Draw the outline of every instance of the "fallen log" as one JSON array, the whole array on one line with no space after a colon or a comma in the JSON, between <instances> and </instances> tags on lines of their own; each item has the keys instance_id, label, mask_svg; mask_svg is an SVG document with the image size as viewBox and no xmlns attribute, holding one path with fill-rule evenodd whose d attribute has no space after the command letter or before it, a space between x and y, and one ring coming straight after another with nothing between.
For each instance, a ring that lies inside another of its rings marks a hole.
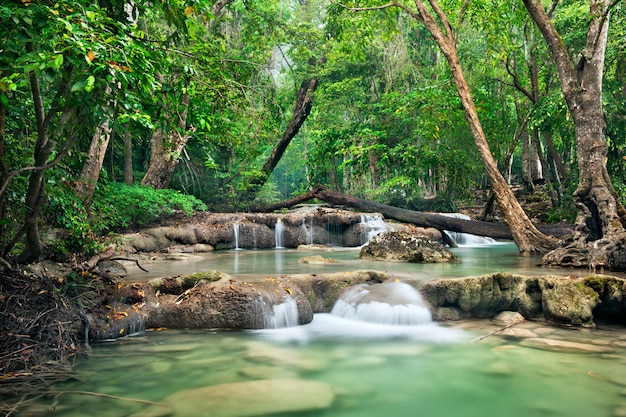
<instances>
[{"instance_id":1,"label":"fallen log","mask_svg":"<svg viewBox=\"0 0 626 417\"><path fill-rule=\"evenodd\" d=\"M387 219L392 219L400 222L413 224L422 227L432 227L437 229L489 237L496 239L502 239L513 240L508 226L501 223L466 220L437 214L408 210L350 196L319 185L317 188L298 197L267 207L253 209L258 212L266 212L291 207L294 202L301 203L316 198L330 204L350 207L363 212L374 212L382 214ZM537 226L542 233L559 238L572 233L573 226L564 224Z\"/></svg>"}]
</instances>

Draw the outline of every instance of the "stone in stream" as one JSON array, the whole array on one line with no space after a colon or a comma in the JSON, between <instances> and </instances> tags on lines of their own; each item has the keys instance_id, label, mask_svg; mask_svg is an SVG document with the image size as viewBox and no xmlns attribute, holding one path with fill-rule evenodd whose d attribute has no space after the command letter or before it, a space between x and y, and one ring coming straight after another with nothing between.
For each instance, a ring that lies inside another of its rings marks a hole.
<instances>
[{"instance_id":1,"label":"stone in stream","mask_svg":"<svg viewBox=\"0 0 626 417\"><path fill-rule=\"evenodd\" d=\"M590 344L561 340L542 338L526 338L520 342L520 344L529 347L555 351L574 352L601 353L608 353L614 351L612 348L604 346L599 346Z\"/></svg>"},{"instance_id":2,"label":"stone in stream","mask_svg":"<svg viewBox=\"0 0 626 417\"><path fill-rule=\"evenodd\" d=\"M326 409L332 405L335 395L331 387L322 382L293 379L277 379L273 380L261 380L222 384L177 392L165 398L162 402L171 406L154 405L130 417L163 417L167 416L178 417L247 417L320 410Z\"/></svg>"}]
</instances>

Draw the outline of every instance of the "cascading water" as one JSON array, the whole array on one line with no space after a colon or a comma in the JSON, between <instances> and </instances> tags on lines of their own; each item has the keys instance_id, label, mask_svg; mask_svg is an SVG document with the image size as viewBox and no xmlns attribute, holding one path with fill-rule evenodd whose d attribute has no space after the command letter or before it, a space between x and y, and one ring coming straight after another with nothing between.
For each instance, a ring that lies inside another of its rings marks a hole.
<instances>
[{"instance_id":1,"label":"cascading water","mask_svg":"<svg viewBox=\"0 0 626 417\"><path fill-rule=\"evenodd\" d=\"M235 250L240 250L239 245L239 224L237 223L233 223L233 227L235 246Z\"/></svg>"},{"instance_id":2,"label":"cascading water","mask_svg":"<svg viewBox=\"0 0 626 417\"><path fill-rule=\"evenodd\" d=\"M359 284L347 290L341 298L337 300L331 312L332 315L348 319L390 325L420 325L432 323L431 313L422 299L421 294L410 285L402 282L392 282L386 283L369 285L365 284Z\"/></svg>"},{"instance_id":3,"label":"cascading water","mask_svg":"<svg viewBox=\"0 0 626 417\"><path fill-rule=\"evenodd\" d=\"M307 218L303 216L302 223L302 228L304 233L306 244L311 245L314 243L313 232L313 219L311 216L311 223L309 227L307 227Z\"/></svg>"},{"instance_id":4,"label":"cascading water","mask_svg":"<svg viewBox=\"0 0 626 417\"><path fill-rule=\"evenodd\" d=\"M372 238L378 234L388 230L389 228L385 222L382 216L377 214L362 214L361 216L360 223L362 228L367 232L361 235L361 242L363 245L368 243Z\"/></svg>"},{"instance_id":5,"label":"cascading water","mask_svg":"<svg viewBox=\"0 0 626 417\"><path fill-rule=\"evenodd\" d=\"M283 239L284 227L281 219L279 217L276 222L275 229L275 247L278 248L283 248Z\"/></svg>"},{"instance_id":6,"label":"cascading water","mask_svg":"<svg viewBox=\"0 0 626 417\"><path fill-rule=\"evenodd\" d=\"M264 301L264 327L267 329L274 329L298 326L299 322L298 307L294 298L287 296L285 296L282 303L279 304L269 305Z\"/></svg>"},{"instance_id":7,"label":"cascading water","mask_svg":"<svg viewBox=\"0 0 626 417\"><path fill-rule=\"evenodd\" d=\"M487 237L477 236L472 234L456 232L446 231L445 232L452 240L456 244L460 246L474 246L487 245L497 243L493 238ZM469 216L459 213L441 213L441 215L449 217L456 218L464 220L472 220Z\"/></svg>"}]
</instances>

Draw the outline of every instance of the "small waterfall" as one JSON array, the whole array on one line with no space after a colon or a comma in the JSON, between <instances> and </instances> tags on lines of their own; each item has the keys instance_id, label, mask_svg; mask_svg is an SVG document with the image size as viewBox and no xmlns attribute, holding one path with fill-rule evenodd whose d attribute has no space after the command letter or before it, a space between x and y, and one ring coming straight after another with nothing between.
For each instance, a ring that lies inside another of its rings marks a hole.
<instances>
[{"instance_id":1,"label":"small waterfall","mask_svg":"<svg viewBox=\"0 0 626 417\"><path fill-rule=\"evenodd\" d=\"M283 239L284 227L281 219L279 217L276 222L275 229L275 247L278 248L283 248Z\"/></svg>"},{"instance_id":2,"label":"small waterfall","mask_svg":"<svg viewBox=\"0 0 626 417\"><path fill-rule=\"evenodd\" d=\"M488 245L492 244L497 243L493 238L487 237L477 236L472 234L448 231L444 232L451 238L453 242L459 246L473 246ZM449 217L454 218L465 220L472 220L469 216L459 213L441 213L441 215Z\"/></svg>"},{"instance_id":3,"label":"small waterfall","mask_svg":"<svg viewBox=\"0 0 626 417\"><path fill-rule=\"evenodd\" d=\"M295 299L289 296L285 296L283 303L270 306L264 301L264 327L268 329L273 329L298 326L299 322L298 307Z\"/></svg>"},{"instance_id":4,"label":"small waterfall","mask_svg":"<svg viewBox=\"0 0 626 417\"><path fill-rule=\"evenodd\" d=\"M368 243L374 236L389 229L382 216L378 214L362 214L361 216L360 223L363 229L366 232L361 234L361 241L363 245Z\"/></svg>"},{"instance_id":5,"label":"small waterfall","mask_svg":"<svg viewBox=\"0 0 626 417\"><path fill-rule=\"evenodd\" d=\"M235 250L240 250L239 245L239 226L241 226L237 223L233 223L234 238L235 244Z\"/></svg>"},{"instance_id":6,"label":"small waterfall","mask_svg":"<svg viewBox=\"0 0 626 417\"><path fill-rule=\"evenodd\" d=\"M253 228L253 249L257 249L258 244L257 243L257 229L255 228Z\"/></svg>"},{"instance_id":7,"label":"small waterfall","mask_svg":"<svg viewBox=\"0 0 626 417\"><path fill-rule=\"evenodd\" d=\"M386 283L369 285L365 284L359 284L347 290L337 301L331 311L331 315L353 320L390 325L422 325L432 323L431 314L418 291L408 284L399 282Z\"/></svg>"},{"instance_id":8,"label":"small waterfall","mask_svg":"<svg viewBox=\"0 0 626 417\"><path fill-rule=\"evenodd\" d=\"M311 217L310 225L308 228L306 222L307 218L303 216L302 223L302 228L304 233L305 239L306 244L311 245L314 243L313 230L313 218Z\"/></svg>"}]
</instances>

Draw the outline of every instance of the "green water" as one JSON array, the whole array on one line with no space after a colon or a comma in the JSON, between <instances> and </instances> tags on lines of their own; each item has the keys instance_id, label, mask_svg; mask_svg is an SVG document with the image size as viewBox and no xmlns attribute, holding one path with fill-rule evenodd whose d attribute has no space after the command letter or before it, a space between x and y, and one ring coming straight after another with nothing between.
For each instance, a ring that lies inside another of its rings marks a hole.
<instances>
[{"instance_id":1,"label":"green water","mask_svg":"<svg viewBox=\"0 0 626 417\"><path fill-rule=\"evenodd\" d=\"M339 319L327 314L317 314L311 324L293 328L257 331L175 330L153 331L144 334L94 346L92 356L78 361L76 378L50 388L63 394L42 398L16 415L73 417L84 416L123 417L136 415L194 417L206 398L202 395L192 396L185 401L172 403L173 409L133 401L169 402L168 396L190 390L239 382L272 379L318 381L328 385L334 394L333 404L321 410L285 413L280 416L361 417L406 416L449 417L508 417L535 416L564 417L609 417L626 415L626 330L622 327L601 326L592 330L566 330L527 321L514 327L535 332L539 337L580 342L605 348L605 353L556 352L527 346L518 338L495 335L475 341L500 326L488 321L457 322L453 325L387 326ZM338 251L321 255L343 260L335 266L314 265L304 268L296 262L304 254L296 251L240 251L240 253L210 254L190 268L195 270L220 269L244 278L282 273L375 268L370 262L359 261L355 251ZM456 248L463 261L455 265L413 265L374 263L380 271L386 269L417 280L474 275L503 270L526 273L536 272L535 261L514 256L514 248L509 245L499 245L488 248ZM203 415L213 417L237 416L237 409L214 411ZM163 270L181 271L182 262L158 265ZM102 397L75 392L87 392L125 398ZM278 256L281 265L273 265Z\"/></svg>"},{"instance_id":2,"label":"green water","mask_svg":"<svg viewBox=\"0 0 626 417\"><path fill-rule=\"evenodd\" d=\"M60 390L87 391L158 402L174 392L219 384L275 377L321 381L331 386L337 397L330 408L313 412L286 414L296 416L428 416L499 417L516 416L610 417L620 407L625 407L626 361L625 349L618 349L612 354L594 354L558 353L520 346L516 341L493 336L474 344L472 339L486 330L464 331L456 342L397 338L393 340L331 338L321 337L303 344L279 342L272 338L271 332L184 331L174 330L148 333L144 336L97 346L91 359L83 361L78 368L80 380L55 387ZM42 402L22 415L95 416L129 416L151 406L123 400L103 398L85 395L68 394ZM578 339L592 336L598 340L612 340L618 335L609 331L595 330L596 334L581 335L575 331L557 330L557 337ZM178 404L183 410L194 410L194 404ZM449 329L436 328L442 340ZM179 416L196 414L183 411Z\"/></svg>"},{"instance_id":3,"label":"green water","mask_svg":"<svg viewBox=\"0 0 626 417\"><path fill-rule=\"evenodd\" d=\"M359 259L359 249L334 248L328 251L318 251L287 249L265 250L231 250L189 255L190 259L182 261L172 261L142 262L142 266L150 272L141 271L133 262L124 264L129 272L127 282L143 281L153 277L193 273L199 271L216 270L228 273L245 280L264 278L269 275L307 273L315 273L351 271L361 269L372 269L391 272L406 279L422 281L438 278L476 276L494 272L508 271L522 274L551 273L572 274L572 269L562 270L555 268L546 269L537 266L542 260L538 257L517 257L517 248L512 242L491 245L455 248L451 250L461 259L459 263L425 264L413 264ZM339 262L321 265L298 263L301 258L312 255L319 255Z\"/></svg>"}]
</instances>

